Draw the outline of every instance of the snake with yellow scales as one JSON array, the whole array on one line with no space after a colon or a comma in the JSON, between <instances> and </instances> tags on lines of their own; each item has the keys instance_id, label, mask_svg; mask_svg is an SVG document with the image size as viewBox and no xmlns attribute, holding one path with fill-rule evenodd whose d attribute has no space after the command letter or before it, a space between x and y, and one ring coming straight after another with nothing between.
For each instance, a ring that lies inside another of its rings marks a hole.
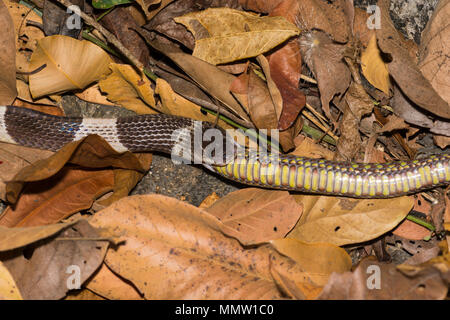
<instances>
[{"instance_id":1,"label":"snake with yellow scales","mask_svg":"<svg viewBox=\"0 0 450 320\"><path fill-rule=\"evenodd\" d=\"M331 195L340 195L359 198L382 198L395 197L414 193L450 183L450 154L433 155L425 159L405 162L398 161L380 164L365 164L331 161L276 154L263 155L258 153L245 151L236 153L233 159L222 159L221 163L205 161L204 165L211 170L229 179L242 183L261 187ZM90 134L100 135L117 151L145 152L156 151L171 154L174 146L173 132L185 128L188 135L194 132L194 120L162 114L154 115L144 115L112 119L97 119L53 116L28 109L9 106L0 106L0 141L31 147L56 151L69 142L78 140ZM202 130L212 128L211 124L203 122L201 126Z\"/></svg>"}]
</instances>

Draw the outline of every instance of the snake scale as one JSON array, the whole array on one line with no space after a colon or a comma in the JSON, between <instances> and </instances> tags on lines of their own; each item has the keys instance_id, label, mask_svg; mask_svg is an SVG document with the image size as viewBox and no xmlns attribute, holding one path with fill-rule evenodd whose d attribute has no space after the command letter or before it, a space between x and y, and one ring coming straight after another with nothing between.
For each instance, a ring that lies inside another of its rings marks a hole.
<instances>
[{"instance_id":1,"label":"snake scale","mask_svg":"<svg viewBox=\"0 0 450 320\"><path fill-rule=\"evenodd\" d=\"M312 193L346 196L360 198L386 198L415 193L422 190L449 184L450 180L450 154L433 155L425 159L404 162L400 161L380 164L364 164L332 161L299 157L288 155L263 155L253 152L241 152L232 159L224 159L223 163L203 163L207 168L229 179L242 183L267 188L291 190ZM143 115L112 119L97 119L53 116L28 109L9 106L0 106L0 141L31 147L56 151L69 142L78 140L90 134L97 134L104 138L118 152L128 151L137 152L158 151L170 154L174 146L172 133L176 130L186 128L189 135L193 130L195 120L167 115ZM202 122L202 131L211 128L210 124Z\"/></svg>"}]
</instances>

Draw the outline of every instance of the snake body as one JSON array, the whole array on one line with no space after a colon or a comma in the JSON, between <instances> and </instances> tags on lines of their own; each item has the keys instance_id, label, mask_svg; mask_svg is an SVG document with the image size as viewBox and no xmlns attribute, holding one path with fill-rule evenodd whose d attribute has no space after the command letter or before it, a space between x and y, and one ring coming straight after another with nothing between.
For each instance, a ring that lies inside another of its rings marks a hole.
<instances>
[{"instance_id":1,"label":"snake body","mask_svg":"<svg viewBox=\"0 0 450 320\"><path fill-rule=\"evenodd\" d=\"M433 155L425 159L403 162L399 161L380 164L363 164L322 160L285 155L272 154L264 155L257 152L237 152L233 160L223 158L223 163L204 163L206 167L224 177L241 183L268 188L292 190L310 193L347 196L361 198L386 198L415 193L419 191L450 183L450 154ZM78 140L90 134L100 135L118 152L128 151L137 152L158 151L170 154L174 146L174 132L184 129L185 134L192 134L195 126L194 120L168 115L144 115L113 119L97 119L53 116L28 109L9 106L0 106L0 141L55 151L61 148L67 143ZM212 128L210 124L203 122L201 130Z\"/></svg>"}]
</instances>

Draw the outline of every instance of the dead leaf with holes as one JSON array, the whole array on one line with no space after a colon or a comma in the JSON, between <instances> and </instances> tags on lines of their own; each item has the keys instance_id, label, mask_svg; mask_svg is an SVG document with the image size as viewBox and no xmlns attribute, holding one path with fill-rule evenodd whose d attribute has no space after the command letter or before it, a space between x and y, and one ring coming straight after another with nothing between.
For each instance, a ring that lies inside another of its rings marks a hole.
<instances>
[{"instance_id":1,"label":"dead leaf with holes","mask_svg":"<svg viewBox=\"0 0 450 320\"><path fill-rule=\"evenodd\" d=\"M216 217L221 221L220 227L224 233L237 239L244 245L251 245L283 237L291 230L298 220L302 213L302 208L287 191L266 190L254 188L247 188L230 193L222 198L215 201L213 205L205 210Z\"/></svg>"},{"instance_id":2,"label":"dead leaf with holes","mask_svg":"<svg viewBox=\"0 0 450 320\"><path fill-rule=\"evenodd\" d=\"M303 214L297 224L287 237L296 239L310 243L324 242L334 244L339 246L349 244L360 243L374 239L391 230L402 221L413 207L414 201L409 197L402 197L391 199L365 199L361 200L342 197L319 196L305 195L294 195L295 200L303 205Z\"/></svg>"}]
</instances>

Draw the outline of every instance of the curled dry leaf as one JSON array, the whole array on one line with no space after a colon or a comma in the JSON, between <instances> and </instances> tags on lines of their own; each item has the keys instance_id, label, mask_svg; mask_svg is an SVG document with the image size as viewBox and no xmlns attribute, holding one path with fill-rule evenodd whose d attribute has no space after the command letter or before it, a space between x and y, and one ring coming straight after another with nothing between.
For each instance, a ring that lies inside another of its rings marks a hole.
<instances>
[{"instance_id":1,"label":"curled dry leaf","mask_svg":"<svg viewBox=\"0 0 450 320\"><path fill-rule=\"evenodd\" d=\"M384 52L391 55L392 61L388 63L389 72L401 89L404 94L411 100L420 107L444 119L450 119L450 107L448 103L439 96L430 83L424 76L415 62L410 56L404 41L394 26L389 15L389 6L390 0L380 0L378 3L381 12L380 16L381 22L381 28L376 30L379 48Z\"/></svg>"},{"instance_id":2,"label":"curled dry leaf","mask_svg":"<svg viewBox=\"0 0 450 320\"><path fill-rule=\"evenodd\" d=\"M68 285L68 278L74 271L72 266L77 266L79 269L80 284L86 281L101 264L104 258L108 245L107 240L97 240L98 236L96 230L85 220L80 220L75 225L62 231L56 238L51 241L43 242L27 249L33 250L30 258L22 249L0 253L0 259L13 276L24 299L62 299L70 289ZM71 273L67 273L68 269Z\"/></svg>"},{"instance_id":3,"label":"curled dry leaf","mask_svg":"<svg viewBox=\"0 0 450 320\"><path fill-rule=\"evenodd\" d=\"M413 207L414 201L409 197L402 197L391 199L364 199L362 200L340 197L316 196L304 195L294 195L297 202L303 204L303 214L299 221L293 230L286 236L310 243L323 242L334 244L339 246L347 244L359 243L374 239L383 234L391 230L401 222Z\"/></svg>"},{"instance_id":4,"label":"curled dry leaf","mask_svg":"<svg viewBox=\"0 0 450 320\"><path fill-rule=\"evenodd\" d=\"M448 288L440 273L435 269L429 269L425 272L419 275L413 277L407 276L396 270L395 264L389 264L378 262L373 258L369 258L362 261L353 272L347 272L340 274L336 273L332 274L328 283L319 297L319 299L326 300L332 299L347 300L412 300L435 299L441 299L445 298Z\"/></svg>"},{"instance_id":5,"label":"curled dry leaf","mask_svg":"<svg viewBox=\"0 0 450 320\"><path fill-rule=\"evenodd\" d=\"M45 68L39 72L34 74L29 77L30 91L34 98L75 89L83 89L93 82L100 79L104 75L109 72L108 67L111 61L107 53L93 43L83 40L81 41L68 37L56 35L54 36L46 37L38 41L38 45L31 58L30 65L30 69L34 70L45 64Z\"/></svg>"},{"instance_id":6,"label":"curled dry leaf","mask_svg":"<svg viewBox=\"0 0 450 320\"><path fill-rule=\"evenodd\" d=\"M0 68L2 71L0 74L0 105L6 105L11 104L17 95L16 84L16 65L15 61L16 57L15 39L14 26L13 21L3 0L0 4L0 29L2 33L0 37L0 47L2 51L0 58Z\"/></svg>"},{"instance_id":7,"label":"curled dry leaf","mask_svg":"<svg viewBox=\"0 0 450 320\"><path fill-rule=\"evenodd\" d=\"M167 112L167 110L163 108L158 108L155 101L153 89L151 87L150 81L148 78L140 76L131 65L127 65L111 63L109 67L112 72L105 78L99 81L99 87L102 92L106 93L109 100L122 106L139 114L152 114L157 113L155 109L161 112Z\"/></svg>"},{"instance_id":8,"label":"curled dry leaf","mask_svg":"<svg viewBox=\"0 0 450 320\"><path fill-rule=\"evenodd\" d=\"M247 249L243 249L237 240L226 236L220 232L217 218L202 210L176 199L158 195L149 195L145 196L134 196L122 199L96 214L90 221L92 225L103 230L104 234L120 234L125 242L114 250L109 250L105 261L114 272L132 282L147 299L269 299L282 297L271 275L271 268L282 270L287 274L298 274L298 266L290 259L282 256L269 246Z\"/></svg>"},{"instance_id":9,"label":"curled dry leaf","mask_svg":"<svg viewBox=\"0 0 450 320\"><path fill-rule=\"evenodd\" d=\"M203 11L190 13L183 16L174 18L176 22L181 23L192 32L196 40L193 55L194 56L215 65L257 56L273 48L293 36L297 35L301 32L296 26L289 22L283 17L261 17L253 13L222 7L224 8L209 8Z\"/></svg>"},{"instance_id":10,"label":"curled dry leaf","mask_svg":"<svg viewBox=\"0 0 450 320\"><path fill-rule=\"evenodd\" d=\"M419 48L419 67L425 78L429 80L431 84L438 94L448 103L450 103L450 64L448 60L450 55L450 29L448 26L448 22L450 15L450 0L440 0L434 12L421 36L421 40Z\"/></svg>"},{"instance_id":11,"label":"curled dry leaf","mask_svg":"<svg viewBox=\"0 0 450 320\"><path fill-rule=\"evenodd\" d=\"M302 213L302 208L287 191L266 190L255 188L247 188L233 192L218 200L210 207L205 210L218 218L221 222L220 228L224 233L237 239L244 245L250 245L268 241L273 239L282 238L292 229L298 220Z\"/></svg>"}]
</instances>

